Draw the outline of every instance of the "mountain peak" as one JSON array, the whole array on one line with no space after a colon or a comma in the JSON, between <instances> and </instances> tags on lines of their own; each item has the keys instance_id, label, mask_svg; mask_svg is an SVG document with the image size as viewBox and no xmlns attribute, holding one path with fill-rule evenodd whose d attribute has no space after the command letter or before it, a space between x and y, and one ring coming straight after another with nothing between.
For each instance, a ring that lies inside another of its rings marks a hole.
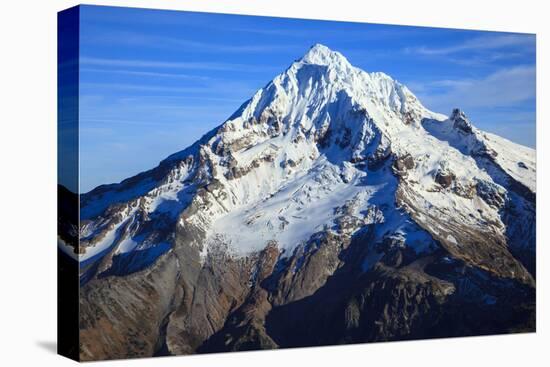
<instances>
[{"instance_id":1,"label":"mountain peak","mask_svg":"<svg viewBox=\"0 0 550 367\"><path fill-rule=\"evenodd\" d=\"M340 53L332 50L326 46L318 43L312 46L308 51L300 60L300 61L305 63L321 65L340 64L344 63L349 64L346 58Z\"/></svg>"},{"instance_id":2,"label":"mountain peak","mask_svg":"<svg viewBox=\"0 0 550 367\"><path fill-rule=\"evenodd\" d=\"M449 118L429 111L406 87L382 72L369 73L353 66L340 54L318 43L258 91L229 118L186 149L172 155L154 168L116 184L103 186L80 196L62 195L76 201L78 214L60 213L58 245L64 254L77 259L81 286L81 360L153 354L161 344L161 354L217 352L247 349L310 346L340 341L357 342L502 332L508 330L535 331L536 175L536 152L477 129L462 111L455 109ZM115 328L107 324L108 317L120 321ZM487 318L497 311L504 316ZM509 323L506 315L516 316ZM144 332L133 332L138 325Z\"/></svg>"},{"instance_id":3,"label":"mountain peak","mask_svg":"<svg viewBox=\"0 0 550 367\"><path fill-rule=\"evenodd\" d=\"M464 112L457 108L455 108L452 112L450 119L453 123L453 126L458 129L465 133L470 134L473 132L473 128L471 123L467 117L466 116Z\"/></svg>"}]
</instances>

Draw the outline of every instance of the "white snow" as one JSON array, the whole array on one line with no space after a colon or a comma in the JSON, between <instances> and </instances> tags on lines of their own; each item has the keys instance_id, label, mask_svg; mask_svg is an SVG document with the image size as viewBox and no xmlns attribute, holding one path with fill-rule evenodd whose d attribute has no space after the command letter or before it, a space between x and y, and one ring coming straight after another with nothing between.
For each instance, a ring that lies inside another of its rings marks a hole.
<instances>
[{"instance_id":1,"label":"white snow","mask_svg":"<svg viewBox=\"0 0 550 367\"><path fill-rule=\"evenodd\" d=\"M355 200L355 216L374 205L382 209L383 222L376 227L378 240L388 232L398 235L417 252L430 251L431 238L402 211L395 207L397 180L391 172L365 169L351 163L350 159L360 161L373 154L380 145L390 146L396 156L411 155L416 165L407 172L406 180L415 192L415 199L426 208L436 208L443 212L453 213L466 223L476 224L486 220L501 221L498 212L477 198L471 199L457 195L452 190L459 186L468 190L478 180L493 181L491 175L479 166L471 154L482 142L498 153L496 161L509 175L535 191L536 168L534 151L474 128L474 134L467 136L456 131L448 117L426 109L407 87L381 72L369 73L352 66L344 56L321 45L314 45L302 59L296 61L258 92L212 136L208 136L195 157L209 163L201 167L183 165L172 170L169 179L159 183L145 178L134 187L118 192L108 192L84 209L85 215L92 217L106 207L109 202L131 202L130 208L136 208L139 200L146 214L166 214L180 225L194 223L207 230L207 240L201 255L207 255L209 246L222 242L238 257L263 249L269 241L276 241L286 256L315 233L322 230L333 230L336 218L335 209L350 200ZM129 210L112 229L79 259L84 260L102 251L118 240L117 253L125 253L140 247L130 232L117 239L117 228L137 214ZM186 181L194 177L195 169L202 175L221 184L221 188L209 194L208 203L198 196L193 199L205 207L184 221L177 218L194 196L193 185ZM433 180L439 170L453 173L458 177L451 188L444 189ZM231 159L216 152L216 144L235 147L231 152ZM235 178L228 178L229 164L245 173ZM100 224L89 225L86 233L92 233ZM378 258L373 255L366 267Z\"/></svg>"},{"instance_id":2,"label":"white snow","mask_svg":"<svg viewBox=\"0 0 550 367\"><path fill-rule=\"evenodd\" d=\"M446 239L450 242L456 245L457 243L456 239L451 235L449 235L451 234L447 235Z\"/></svg>"},{"instance_id":3,"label":"white snow","mask_svg":"<svg viewBox=\"0 0 550 367\"><path fill-rule=\"evenodd\" d=\"M349 183L344 183L340 176L340 168L321 158L318 163L309 171L299 177L294 178L264 199L236 209L218 219L211 228L209 234L210 241L218 241L222 238L236 254L241 255L263 249L269 241L276 241L281 249L285 249L285 255L290 255L294 247L307 240L315 233L322 230L326 227L331 228L334 224L334 209L361 193L365 192L359 181L364 173L356 171ZM368 197L362 196L363 205L367 202Z\"/></svg>"},{"instance_id":4,"label":"white snow","mask_svg":"<svg viewBox=\"0 0 550 367\"><path fill-rule=\"evenodd\" d=\"M496 135L489 133L484 133L484 137L486 142L489 147L495 150L498 154L496 158L497 163L511 176L529 188L531 191L536 192L536 152L532 149L512 142ZM524 166L522 168L521 162Z\"/></svg>"},{"instance_id":5,"label":"white snow","mask_svg":"<svg viewBox=\"0 0 550 367\"><path fill-rule=\"evenodd\" d=\"M127 220L120 222L113 226L113 228L107 231L104 236L97 242L96 242L91 246L80 246L85 249L85 253L79 255L79 259L81 262L85 261L102 252L106 250L115 244L115 241L119 240L119 234L118 230Z\"/></svg>"}]
</instances>

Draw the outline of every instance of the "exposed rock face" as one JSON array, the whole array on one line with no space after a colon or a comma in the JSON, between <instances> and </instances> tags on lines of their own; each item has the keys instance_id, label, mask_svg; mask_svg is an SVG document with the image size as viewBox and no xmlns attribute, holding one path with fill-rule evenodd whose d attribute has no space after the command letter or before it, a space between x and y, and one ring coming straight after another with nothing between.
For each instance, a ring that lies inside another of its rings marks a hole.
<instances>
[{"instance_id":1,"label":"exposed rock face","mask_svg":"<svg viewBox=\"0 0 550 367\"><path fill-rule=\"evenodd\" d=\"M477 195L482 199L488 204L495 207L500 208L504 206L508 199L504 188L497 185L491 182L480 180L476 186Z\"/></svg>"},{"instance_id":2,"label":"exposed rock face","mask_svg":"<svg viewBox=\"0 0 550 367\"><path fill-rule=\"evenodd\" d=\"M456 177L453 173L448 171L438 170L435 175L434 180L440 185L445 188L450 187L453 183Z\"/></svg>"},{"instance_id":3,"label":"exposed rock face","mask_svg":"<svg viewBox=\"0 0 550 367\"><path fill-rule=\"evenodd\" d=\"M414 159L410 154L406 154L406 155L402 157L398 157L394 162L393 166L394 172L398 175L405 175L407 170L413 169L415 165L414 160Z\"/></svg>"},{"instance_id":4,"label":"exposed rock face","mask_svg":"<svg viewBox=\"0 0 550 367\"><path fill-rule=\"evenodd\" d=\"M80 354L82 360L92 360L97 358L106 359L141 357L151 356L157 350L162 322L178 301L177 283L179 270L177 260L172 256L168 255L159 259L153 268L124 277L108 277L98 281L92 281L81 290L80 297Z\"/></svg>"},{"instance_id":5,"label":"exposed rock face","mask_svg":"<svg viewBox=\"0 0 550 367\"><path fill-rule=\"evenodd\" d=\"M454 109L450 117L450 120L453 121L453 127L458 130L462 133L467 134L472 134L473 132L473 128L471 123L466 117L464 113L459 109Z\"/></svg>"},{"instance_id":6,"label":"exposed rock face","mask_svg":"<svg viewBox=\"0 0 550 367\"><path fill-rule=\"evenodd\" d=\"M351 66L343 56L318 44L244 104L235 114L188 149L166 158L158 167L115 185L102 186L81 197L80 247L81 291L81 358L85 360L275 348L532 331L535 326L535 168L533 151L478 130L459 109L448 118L427 110L407 88L382 73L369 74Z\"/></svg>"}]
</instances>

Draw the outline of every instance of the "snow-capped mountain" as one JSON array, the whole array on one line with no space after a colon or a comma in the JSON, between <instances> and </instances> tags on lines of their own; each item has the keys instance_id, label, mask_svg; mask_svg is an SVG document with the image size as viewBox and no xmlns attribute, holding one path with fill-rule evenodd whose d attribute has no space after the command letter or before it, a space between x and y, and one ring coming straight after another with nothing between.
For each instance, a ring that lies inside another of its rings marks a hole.
<instances>
[{"instance_id":1,"label":"snow-capped mountain","mask_svg":"<svg viewBox=\"0 0 550 367\"><path fill-rule=\"evenodd\" d=\"M78 258L81 271L81 354L83 359L284 347L524 331L534 329L536 178L535 151L477 129L461 110L455 109L449 117L427 110L408 88L383 73L368 73L352 66L343 55L317 44L242 105L233 115L190 147L163 160L158 167L116 184L101 186L81 196Z\"/></svg>"}]
</instances>

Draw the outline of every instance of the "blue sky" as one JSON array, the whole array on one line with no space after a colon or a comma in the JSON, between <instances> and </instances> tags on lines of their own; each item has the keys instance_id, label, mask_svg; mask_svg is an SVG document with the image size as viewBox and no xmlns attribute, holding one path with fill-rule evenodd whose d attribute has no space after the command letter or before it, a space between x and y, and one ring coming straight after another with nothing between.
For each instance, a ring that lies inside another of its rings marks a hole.
<instances>
[{"instance_id":1,"label":"blue sky","mask_svg":"<svg viewBox=\"0 0 550 367\"><path fill-rule=\"evenodd\" d=\"M80 152L81 192L86 192L101 184L117 182L157 165L163 158L188 146L210 129L220 124L257 90L299 58L315 43L321 43L344 54L352 64L367 71L382 71L408 86L428 108L448 115L454 107L462 108L478 127L531 147L535 147L535 35L398 26L185 12L106 7L82 6L81 11L80 38Z\"/></svg>"}]
</instances>

